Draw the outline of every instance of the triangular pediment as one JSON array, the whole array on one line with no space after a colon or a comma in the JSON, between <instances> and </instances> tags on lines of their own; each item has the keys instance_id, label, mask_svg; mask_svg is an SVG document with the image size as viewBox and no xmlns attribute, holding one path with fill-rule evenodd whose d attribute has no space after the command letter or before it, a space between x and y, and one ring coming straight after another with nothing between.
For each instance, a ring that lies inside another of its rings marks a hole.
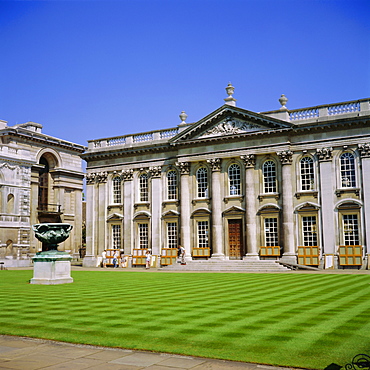
<instances>
[{"instance_id":1,"label":"triangular pediment","mask_svg":"<svg viewBox=\"0 0 370 370\"><path fill-rule=\"evenodd\" d=\"M284 129L292 127L290 123L239 108L225 105L220 108L189 127L173 138L172 142L193 141L231 136L240 135Z\"/></svg>"}]
</instances>

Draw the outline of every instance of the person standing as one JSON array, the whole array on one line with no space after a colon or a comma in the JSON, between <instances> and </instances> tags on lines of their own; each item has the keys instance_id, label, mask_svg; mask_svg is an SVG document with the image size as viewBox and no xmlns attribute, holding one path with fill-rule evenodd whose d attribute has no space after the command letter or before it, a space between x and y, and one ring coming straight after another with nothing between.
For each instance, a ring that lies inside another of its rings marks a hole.
<instances>
[{"instance_id":1,"label":"person standing","mask_svg":"<svg viewBox=\"0 0 370 370\"><path fill-rule=\"evenodd\" d=\"M149 269L150 268L151 258L151 254L149 248L146 253L146 269Z\"/></svg>"},{"instance_id":2,"label":"person standing","mask_svg":"<svg viewBox=\"0 0 370 370\"><path fill-rule=\"evenodd\" d=\"M184 247L180 245L179 248L179 253L181 264L182 265L186 265L185 255L186 253L185 254L185 249Z\"/></svg>"},{"instance_id":3,"label":"person standing","mask_svg":"<svg viewBox=\"0 0 370 370\"><path fill-rule=\"evenodd\" d=\"M106 266L107 262L107 254L105 249L102 253L102 263L104 268L108 267Z\"/></svg>"},{"instance_id":4,"label":"person standing","mask_svg":"<svg viewBox=\"0 0 370 370\"><path fill-rule=\"evenodd\" d=\"M119 255L118 250L116 250L113 256L113 260L114 268L120 267L119 266Z\"/></svg>"}]
</instances>

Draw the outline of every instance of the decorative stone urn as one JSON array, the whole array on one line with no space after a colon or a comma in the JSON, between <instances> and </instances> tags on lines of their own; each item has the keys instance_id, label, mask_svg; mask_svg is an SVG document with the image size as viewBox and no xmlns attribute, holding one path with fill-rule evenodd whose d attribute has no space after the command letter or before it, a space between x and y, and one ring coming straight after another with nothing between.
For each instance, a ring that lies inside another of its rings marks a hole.
<instances>
[{"instance_id":1,"label":"decorative stone urn","mask_svg":"<svg viewBox=\"0 0 370 370\"><path fill-rule=\"evenodd\" d=\"M32 258L34 263L34 276L29 283L34 284L41 284L48 285L69 283L74 282L70 275L72 257L66 252L57 251L58 244L66 240L69 236L69 234L73 227L72 225L65 223L45 223L32 225L36 237L39 241L43 242L46 249L45 251L39 252Z\"/></svg>"}]
</instances>

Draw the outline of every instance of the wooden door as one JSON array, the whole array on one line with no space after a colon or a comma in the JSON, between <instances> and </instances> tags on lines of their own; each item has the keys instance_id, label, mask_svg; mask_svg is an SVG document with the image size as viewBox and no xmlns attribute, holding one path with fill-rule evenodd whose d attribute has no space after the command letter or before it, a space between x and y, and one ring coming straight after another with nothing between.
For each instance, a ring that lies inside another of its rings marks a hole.
<instances>
[{"instance_id":1,"label":"wooden door","mask_svg":"<svg viewBox=\"0 0 370 370\"><path fill-rule=\"evenodd\" d=\"M229 258L232 259L241 259L243 255L242 231L242 221L237 219L238 220L228 220L229 232Z\"/></svg>"}]
</instances>

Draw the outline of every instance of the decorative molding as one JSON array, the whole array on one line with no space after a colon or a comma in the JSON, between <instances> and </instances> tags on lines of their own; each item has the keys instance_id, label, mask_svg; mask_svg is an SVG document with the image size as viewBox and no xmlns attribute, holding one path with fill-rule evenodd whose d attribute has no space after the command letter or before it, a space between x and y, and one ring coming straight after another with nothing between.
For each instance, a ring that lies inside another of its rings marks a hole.
<instances>
[{"instance_id":1,"label":"decorative molding","mask_svg":"<svg viewBox=\"0 0 370 370\"><path fill-rule=\"evenodd\" d=\"M360 192L360 189L358 188L341 188L343 189L338 189L335 191L335 195L338 197L341 197L342 194L349 193L353 193L357 196L359 196Z\"/></svg>"},{"instance_id":2,"label":"decorative molding","mask_svg":"<svg viewBox=\"0 0 370 370\"><path fill-rule=\"evenodd\" d=\"M333 148L331 147L327 148L316 149L316 154L320 162L321 161L329 161L333 158L332 157Z\"/></svg>"},{"instance_id":3,"label":"decorative molding","mask_svg":"<svg viewBox=\"0 0 370 370\"><path fill-rule=\"evenodd\" d=\"M256 156L253 154L246 154L248 155L243 155L239 157L243 160L243 161L246 168L253 168L255 166L256 160Z\"/></svg>"},{"instance_id":4,"label":"decorative molding","mask_svg":"<svg viewBox=\"0 0 370 370\"><path fill-rule=\"evenodd\" d=\"M207 162L208 163L211 165L212 172L221 171L221 159L219 158L211 158L213 159L208 159Z\"/></svg>"},{"instance_id":5,"label":"decorative molding","mask_svg":"<svg viewBox=\"0 0 370 370\"><path fill-rule=\"evenodd\" d=\"M272 198L276 198L274 199L279 200L280 196L280 194L278 193L265 193L263 194L259 194L257 197L259 201L262 201L263 199Z\"/></svg>"},{"instance_id":6,"label":"decorative molding","mask_svg":"<svg viewBox=\"0 0 370 370\"><path fill-rule=\"evenodd\" d=\"M232 135L250 132L253 131L257 131L265 128L265 127L258 125L239 120L231 117L227 117L227 118L218 124L200 135L198 138L202 138L214 136L228 135Z\"/></svg>"},{"instance_id":7,"label":"decorative molding","mask_svg":"<svg viewBox=\"0 0 370 370\"><path fill-rule=\"evenodd\" d=\"M156 178L160 177L161 175L162 166L154 166L149 168L149 172L151 177Z\"/></svg>"},{"instance_id":8,"label":"decorative molding","mask_svg":"<svg viewBox=\"0 0 370 370\"><path fill-rule=\"evenodd\" d=\"M358 150L360 154L361 158L370 158L370 144L368 143L364 144L358 144Z\"/></svg>"},{"instance_id":9,"label":"decorative molding","mask_svg":"<svg viewBox=\"0 0 370 370\"><path fill-rule=\"evenodd\" d=\"M96 174L94 173L87 173L85 176L87 185L90 185L94 183L95 181Z\"/></svg>"},{"instance_id":10,"label":"decorative molding","mask_svg":"<svg viewBox=\"0 0 370 370\"><path fill-rule=\"evenodd\" d=\"M289 150L285 151L277 152L277 154L280 160L283 165L288 164L292 164L292 160L293 152Z\"/></svg>"},{"instance_id":11,"label":"decorative molding","mask_svg":"<svg viewBox=\"0 0 370 370\"><path fill-rule=\"evenodd\" d=\"M124 181L129 181L133 179L133 175L134 171L132 169L128 169L126 170L122 170L121 173L121 177L123 180Z\"/></svg>"},{"instance_id":12,"label":"decorative molding","mask_svg":"<svg viewBox=\"0 0 370 370\"><path fill-rule=\"evenodd\" d=\"M239 195L237 196L228 196L224 197L224 203L228 204L227 203L230 201L236 200L240 202L240 203L243 202L244 198L244 195Z\"/></svg>"},{"instance_id":13,"label":"decorative molding","mask_svg":"<svg viewBox=\"0 0 370 370\"><path fill-rule=\"evenodd\" d=\"M176 166L179 168L181 176L182 175L189 175L190 173L190 163L188 162L176 162Z\"/></svg>"},{"instance_id":14,"label":"decorative molding","mask_svg":"<svg viewBox=\"0 0 370 370\"><path fill-rule=\"evenodd\" d=\"M311 196L315 198L319 197L318 196L318 191L313 191L314 190L310 191L305 191L297 192L295 193L295 197L298 199L300 199L301 196Z\"/></svg>"}]
</instances>

